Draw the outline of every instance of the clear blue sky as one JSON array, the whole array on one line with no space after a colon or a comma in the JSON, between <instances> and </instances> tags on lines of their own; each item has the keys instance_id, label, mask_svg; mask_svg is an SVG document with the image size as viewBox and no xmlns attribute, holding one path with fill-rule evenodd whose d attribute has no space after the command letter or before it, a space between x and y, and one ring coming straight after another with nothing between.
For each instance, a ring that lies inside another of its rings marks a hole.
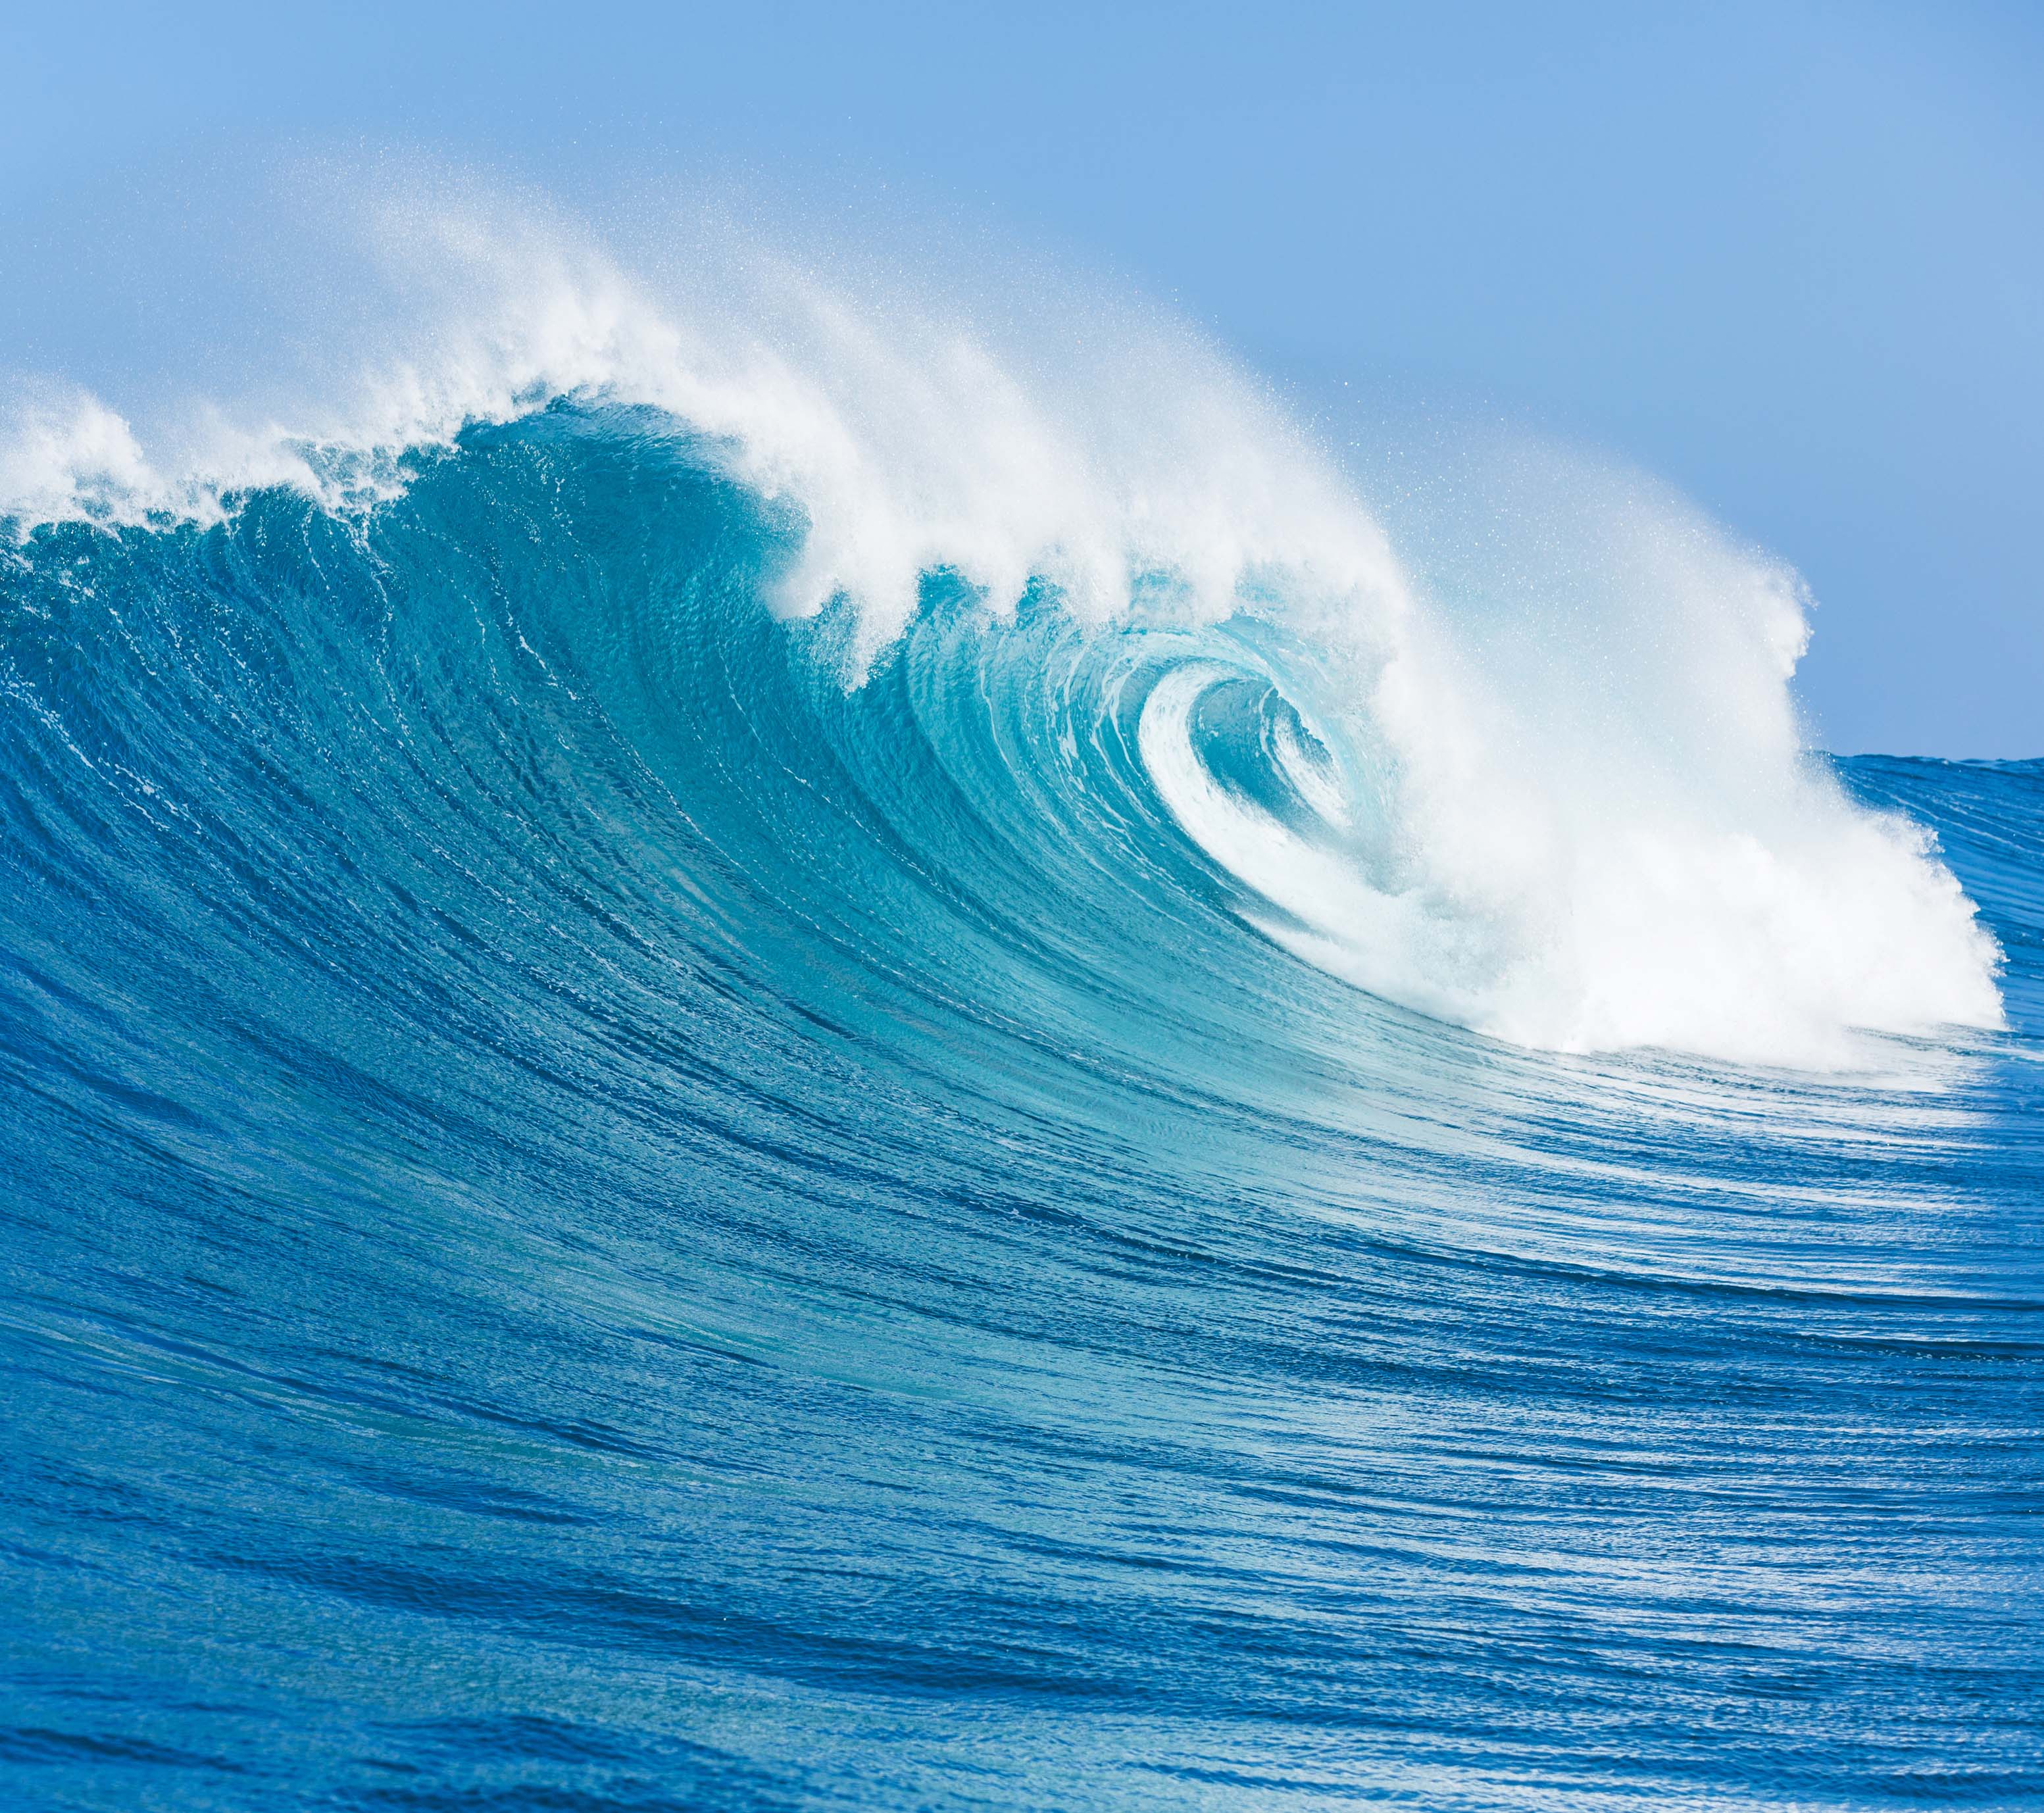
<instances>
[{"instance_id":1,"label":"clear blue sky","mask_svg":"<svg viewBox=\"0 0 2044 1813\"><path fill-rule=\"evenodd\" d=\"M1001 222L1171 299L1254 363L1286 381L1490 415L1596 444L1658 472L1804 570L1823 606L1802 690L1831 747L2001 755L2044 752L2044 6L1777 4L1338 6L646 6L581 4L12 7L0 21L0 204L19 218L191 148L404 140L571 190L593 188L648 159L704 159L818 194L884 186ZM5 287L63 286L65 273L14 269Z\"/></svg>"}]
</instances>

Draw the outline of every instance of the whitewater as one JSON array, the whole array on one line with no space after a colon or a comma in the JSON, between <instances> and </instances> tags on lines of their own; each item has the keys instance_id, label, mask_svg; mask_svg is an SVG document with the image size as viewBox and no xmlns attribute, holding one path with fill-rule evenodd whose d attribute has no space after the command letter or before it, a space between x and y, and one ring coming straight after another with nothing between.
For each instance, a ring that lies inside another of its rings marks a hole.
<instances>
[{"instance_id":1,"label":"whitewater","mask_svg":"<svg viewBox=\"0 0 2044 1813\"><path fill-rule=\"evenodd\" d=\"M2039 1190L2044 1181L2044 766L1825 756L1794 697L1812 605L1796 574L1653 482L1571 450L1492 444L1437 486L1398 480L1165 310L1034 269L972 289L752 233L635 231L443 186L355 198L294 331L310 362L252 347L232 380L125 395L60 371L18 374L0 401L0 1389L6 1406L0 1780L17 1803L70 1807L2009 1806L2044 1799Z\"/></svg>"}]
</instances>

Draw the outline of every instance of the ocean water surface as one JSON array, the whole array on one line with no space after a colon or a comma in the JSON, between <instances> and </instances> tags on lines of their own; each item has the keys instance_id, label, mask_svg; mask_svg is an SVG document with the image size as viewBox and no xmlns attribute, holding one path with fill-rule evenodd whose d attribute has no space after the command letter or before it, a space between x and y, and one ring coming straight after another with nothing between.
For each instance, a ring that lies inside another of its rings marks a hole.
<instances>
[{"instance_id":1,"label":"ocean water surface","mask_svg":"<svg viewBox=\"0 0 2044 1813\"><path fill-rule=\"evenodd\" d=\"M751 309L559 244L462 229L457 301L290 430L230 409L170 441L86 393L37 391L10 418L0 605L0 1800L45 1808L2009 1807L2044 1800L2044 766L1823 756L1788 690L1806 621L1794 575L1653 492L1555 480L1581 507L1473 562L1440 531L1408 542L1266 394L1176 328L1124 322L1062 361L983 326L769 273Z\"/></svg>"}]
</instances>

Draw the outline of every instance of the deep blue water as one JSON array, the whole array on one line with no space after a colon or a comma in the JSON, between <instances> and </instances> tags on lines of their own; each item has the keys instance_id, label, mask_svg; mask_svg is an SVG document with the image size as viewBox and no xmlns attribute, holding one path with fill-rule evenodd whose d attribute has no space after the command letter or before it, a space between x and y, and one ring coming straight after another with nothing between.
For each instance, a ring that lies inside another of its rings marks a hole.
<instances>
[{"instance_id":1,"label":"deep blue water","mask_svg":"<svg viewBox=\"0 0 2044 1813\"><path fill-rule=\"evenodd\" d=\"M1136 718L1183 638L1078 628L1047 597L992 626L937 572L907 638L847 687L839 616L776 622L759 594L790 527L703 460L620 417L555 409L428 461L402 498L352 517L263 490L223 524L41 528L0 563L0 1802L33 1808L1416 1807L2044 1805L2044 765L1853 760L1848 787L1928 827L2004 950L2009 1031L1900 1042L1873 1074L1806 1074L1654 1054L1573 1058L1519 1049L1383 1003L1302 962L1244 919L1236 882L1183 835L1145 772ZM1201 705L1203 760L1221 782L1281 813L1283 701L1247 665Z\"/></svg>"}]
</instances>

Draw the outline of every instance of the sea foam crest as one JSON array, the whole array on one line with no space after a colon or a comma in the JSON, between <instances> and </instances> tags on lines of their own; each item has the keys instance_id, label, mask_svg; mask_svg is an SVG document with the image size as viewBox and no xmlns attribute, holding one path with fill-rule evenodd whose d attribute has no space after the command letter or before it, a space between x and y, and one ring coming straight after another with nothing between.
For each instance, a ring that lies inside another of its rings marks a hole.
<instances>
[{"instance_id":1,"label":"sea foam crest","mask_svg":"<svg viewBox=\"0 0 2044 1813\"><path fill-rule=\"evenodd\" d=\"M1136 305L1071 299L989 317L868 271L851 280L735 240L709 255L628 256L553 217L413 198L381 206L369 238L381 288L367 335L337 339L325 378L289 407L241 408L227 397L141 428L94 396L45 385L17 391L0 427L0 509L17 527L77 517L110 526L219 517L249 487L290 485L339 509L390 497L418 454L563 397L601 398L656 410L805 527L770 603L793 616L847 599L861 625L854 668L877 659L908 624L929 572L951 572L1001 613L1040 586L1102 634L1257 620L1298 655L1297 696L1335 759L1309 787L1369 796L1367 813L1320 797L1324 839L1281 824L1201 769L1189 719L1212 670L1194 659L1158 685L1143 714L1139 747L1158 795L1187 834L1273 910L1243 909L1276 940L1379 995L1523 1044L1575 1051L1661 1047L1740 1061L1833 1066L1855 1061L1858 1035L1999 1026L1996 947L1920 830L1857 807L1804 750L1788 683L1808 635L1800 585L1781 565L1738 547L1676 499L1558 458L1545 463L1550 495L1502 538L1491 523L1471 543L1505 552L1486 572L1456 557L1453 526L1402 560L1349 475L1261 388L1190 331Z\"/></svg>"}]
</instances>

